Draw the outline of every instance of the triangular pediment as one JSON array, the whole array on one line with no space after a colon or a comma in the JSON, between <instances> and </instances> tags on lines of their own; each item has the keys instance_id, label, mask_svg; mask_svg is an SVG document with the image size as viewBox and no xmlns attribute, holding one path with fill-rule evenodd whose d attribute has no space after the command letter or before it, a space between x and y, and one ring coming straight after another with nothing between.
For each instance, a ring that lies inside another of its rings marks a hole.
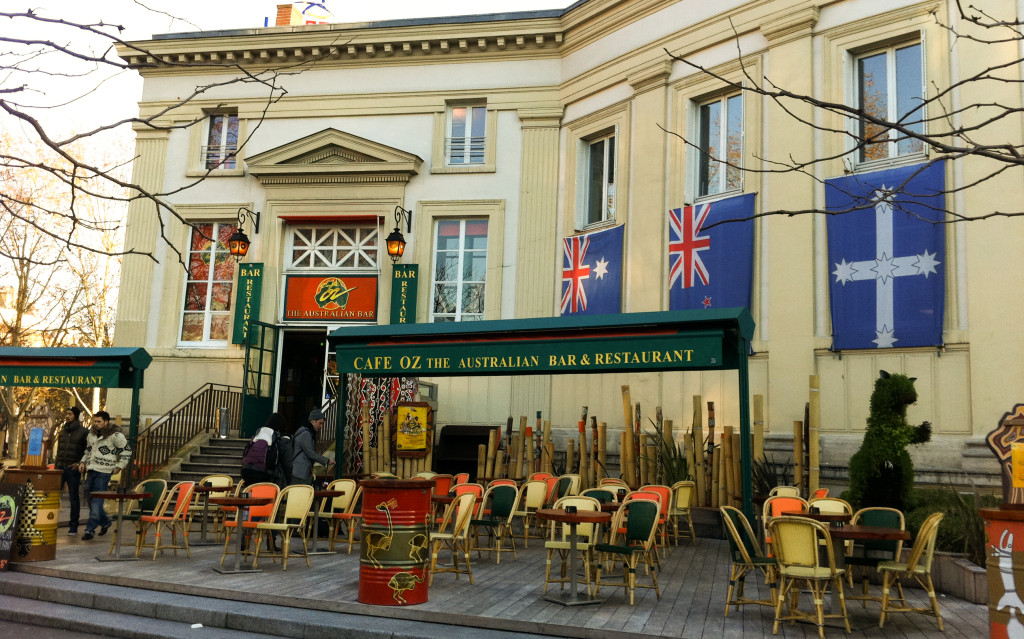
<instances>
[{"instance_id":1,"label":"triangular pediment","mask_svg":"<svg viewBox=\"0 0 1024 639\"><path fill-rule=\"evenodd\" d=\"M330 128L249 157L247 161L249 172L265 183L304 182L312 180L354 182L363 181L407 181L419 171L423 159L413 154L335 129Z\"/></svg>"}]
</instances>

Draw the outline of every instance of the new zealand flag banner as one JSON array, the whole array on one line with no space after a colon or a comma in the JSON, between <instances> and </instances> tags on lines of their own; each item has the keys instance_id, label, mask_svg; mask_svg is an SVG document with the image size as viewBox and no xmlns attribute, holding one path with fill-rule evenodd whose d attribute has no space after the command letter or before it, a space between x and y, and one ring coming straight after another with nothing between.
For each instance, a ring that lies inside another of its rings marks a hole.
<instances>
[{"instance_id":1,"label":"new zealand flag banner","mask_svg":"<svg viewBox=\"0 0 1024 639\"><path fill-rule=\"evenodd\" d=\"M685 310L706 308L750 307L752 278L754 194L746 194L712 202L669 211L669 286L671 310Z\"/></svg>"},{"instance_id":2,"label":"new zealand flag banner","mask_svg":"<svg viewBox=\"0 0 1024 639\"><path fill-rule=\"evenodd\" d=\"M838 214L829 217L827 224L833 349L862 349L940 345L942 341L944 298L945 226L937 223L944 219L944 161L929 165L918 165L826 180L826 208Z\"/></svg>"},{"instance_id":3,"label":"new zealand flag banner","mask_svg":"<svg viewBox=\"0 0 1024 639\"><path fill-rule=\"evenodd\" d=\"M563 261L561 315L612 314L621 312L623 225L609 229L563 239Z\"/></svg>"}]
</instances>

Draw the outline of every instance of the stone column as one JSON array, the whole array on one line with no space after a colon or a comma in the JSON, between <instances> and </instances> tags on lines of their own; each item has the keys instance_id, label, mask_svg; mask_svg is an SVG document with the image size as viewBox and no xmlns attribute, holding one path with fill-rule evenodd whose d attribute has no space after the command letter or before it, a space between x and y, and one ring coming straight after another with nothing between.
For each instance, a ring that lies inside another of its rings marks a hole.
<instances>
[{"instance_id":1,"label":"stone column","mask_svg":"<svg viewBox=\"0 0 1024 639\"><path fill-rule=\"evenodd\" d=\"M548 317L553 316L557 271L560 265L555 253L559 237L557 226L557 203L559 164L559 128L563 111L561 106L520 109L519 114L522 124L521 172L517 255L515 271L515 318ZM539 409L546 415L550 413L550 376L516 376L512 381L512 409L530 417Z\"/></svg>"}]
</instances>

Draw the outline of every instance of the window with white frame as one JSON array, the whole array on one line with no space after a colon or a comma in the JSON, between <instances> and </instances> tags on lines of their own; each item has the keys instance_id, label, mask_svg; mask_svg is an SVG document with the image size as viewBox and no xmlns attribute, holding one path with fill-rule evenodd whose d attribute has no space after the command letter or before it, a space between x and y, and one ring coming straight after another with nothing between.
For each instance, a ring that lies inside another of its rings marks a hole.
<instances>
[{"instance_id":1,"label":"window with white frame","mask_svg":"<svg viewBox=\"0 0 1024 639\"><path fill-rule=\"evenodd\" d=\"M922 45L919 41L911 44L903 43L856 56L856 68L857 106L869 116L892 123L898 123L910 132L924 133ZM895 129L867 119L858 121L857 135L861 143L858 153L858 162L868 162L921 153L925 150L923 143Z\"/></svg>"},{"instance_id":2,"label":"window with white frame","mask_svg":"<svg viewBox=\"0 0 1024 639\"><path fill-rule=\"evenodd\" d=\"M225 113L217 113L209 116L207 139L202 151L203 162L206 169L237 169L237 157L239 134L239 119L237 114Z\"/></svg>"},{"instance_id":3,"label":"window with white frame","mask_svg":"<svg viewBox=\"0 0 1024 639\"><path fill-rule=\"evenodd\" d=\"M187 257L188 270L186 274L183 309L179 341L184 345L226 345L230 335L235 263L227 249L227 241L234 231L234 225L229 223L200 223L193 225Z\"/></svg>"},{"instance_id":4,"label":"window with white frame","mask_svg":"<svg viewBox=\"0 0 1024 639\"><path fill-rule=\"evenodd\" d=\"M488 219L456 219L440 219L436 223L432 289L431 322L475 321L484 319L487 265Z\"/></svg>"},{"instance_id":5,"label":"window with white frame","mask_svg":"<svg viewBox=\"0 0 1024 639\"><path fill-rule=\"evenodd\" d=\"M741 93L721 97L699 104L697 108L697 140L696 177L698 197L710 196L742 188L741 166L743 155L743 101Z\"/></svg>"},{"instance_id":6,"label":"window with white frame","mask_svg":"<svg viewBox=\"0 0 1024 639\"><path fill-rule=\"evenodd\" d=\"M456 166L481 164L485 163L486 137L486 123L487 113L485 104L474 104L472 105L453 105L448 107L448 116L445 159L448 165Z\"/></svg>"},{"instance_id":7,"label":"window with white frame","mask_svg":"<svg viewBox=\"0 0 1024 639\"><path fill-rule=\"evenodd\" d=\"M365 270L376 270L379 264L380 236L378 226L371 224L342 224L338 225L306 225L289 227L286 266L290 270L340 269Z\"/></svg>"},{"instance_id":8,"label":"window with white frame","mask_svg":"<svg viewBox=\"0 0 1024 639\"><path fill-rule=\"evenodd\" d=\"M578 174L578 182L581 188L580 202L583 226L594 224L615 219L616 201L616 135L611 133L582 141L579 156L580 170Z\"/></svg>"}]
</instances>

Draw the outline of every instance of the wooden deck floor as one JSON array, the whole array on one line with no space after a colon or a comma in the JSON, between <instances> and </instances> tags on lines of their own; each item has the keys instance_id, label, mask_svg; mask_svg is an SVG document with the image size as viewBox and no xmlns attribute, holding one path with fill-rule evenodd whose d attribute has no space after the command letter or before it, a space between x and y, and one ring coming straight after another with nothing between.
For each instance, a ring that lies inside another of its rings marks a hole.
<instances>
[{"instance_id":1,"label":"wooden deck floor","mask_svg":"<svg viewBox=\"0 0 1024 639\"><path fill-rule=\"evenodd\" d=\"M98 563L95 556L108 553L109 537L86 542L61 536L56 560L14 566L16 570L156 590L341 612L565 636L594 638L665 637L707 638L772 636L772 612L765 607L747 606L723 618L729 563L727 542L702 538L697 546L685 545L672 549L660 576L662 599L658 601L653 590L638 590L636 605L630 606L621 588L602 590L608 601L598 605L564 607L541 599L545 554L541 541L532 541L528 549L519 548L518 561L503 553L500 567L486 556L473 562L474 585L449 573L436 575L427 603L405 607L372 606L358 603L358 553L313 556L311 569L300 559L290 561L287 573L269 562L264 573L225 576L212 571L222 555L220 546L193 548L191 558L169 553L155 560ZM912 639L941 636L933 618L915 614L895 614L881 631L877 626L878 604L849 603L853 638L883 637ZM947 638L988 636L987 607L944 596L939 597ZM779 637L817 637L813 625L783 625ZM747 584L747 593L766 597L766 587L751 576ZM906 591L913 604L922 604L926 599L918 589ZM836 637L846 634L839 628L829 628L825 634Z\"/></svg>"}]
</instances>

